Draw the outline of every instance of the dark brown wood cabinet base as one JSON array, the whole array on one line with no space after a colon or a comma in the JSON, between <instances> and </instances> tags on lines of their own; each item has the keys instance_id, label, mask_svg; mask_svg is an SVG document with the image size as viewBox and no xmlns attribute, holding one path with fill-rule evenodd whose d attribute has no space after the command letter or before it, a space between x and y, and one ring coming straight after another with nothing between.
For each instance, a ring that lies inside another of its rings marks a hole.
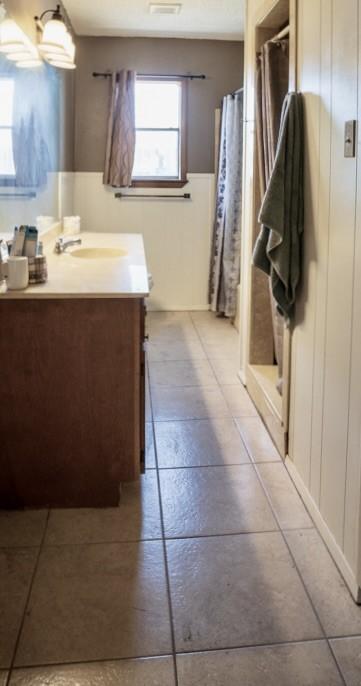
<instances>
[{"instance_id":1,"label":"dark brown wood cabinet base","mask_svg":"<svg viewBox=\"0 0 361 686\"><path fill-rule=\"evenodd\" d=\"M92 507L115 506L119 503L120 482L136 480L144 464L144 335L144 299L67 299L0 300L0 508L36 507Z\"/></svg>"}]
</instances>

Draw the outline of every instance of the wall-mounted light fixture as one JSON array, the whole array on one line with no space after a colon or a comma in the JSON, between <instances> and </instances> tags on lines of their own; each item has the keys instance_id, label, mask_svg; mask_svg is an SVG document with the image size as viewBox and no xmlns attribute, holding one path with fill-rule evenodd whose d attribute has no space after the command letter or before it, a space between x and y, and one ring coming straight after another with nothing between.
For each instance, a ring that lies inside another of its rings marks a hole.
<instances>
[{"instance_id":1,"label":"wall-mounted light fixture","mask_svg":"<svg viewBox=\"0 0 361 686\"><path fill-rule=\"evenodd\" d=\"M56 9L45 10L40 17L34 17L38 28L42 33L41 40L38 46L40 52L45 59L53 66L64 69L75 69L76 67L74 60L75 56L75 46L71 35L67 27L65 20L62 15L60 5L56 5ZM49 12L52 16L44 25L43 20Z\"/></svg>"},{"instance_id":2,"label":"wall-mounted light fixture","mask_svg":"<svg viewBox=\"0 0 361 686\"><path fill-rule=\"evenodd\" d=\"M15 63L17 67L26 68L31 68L41 66L42 60L40 59L38 51L27 36L17 24L15 21L7 17L4 3L0 1L0 53L4 53L7 58Z\"/></svg>"}]
</instances>

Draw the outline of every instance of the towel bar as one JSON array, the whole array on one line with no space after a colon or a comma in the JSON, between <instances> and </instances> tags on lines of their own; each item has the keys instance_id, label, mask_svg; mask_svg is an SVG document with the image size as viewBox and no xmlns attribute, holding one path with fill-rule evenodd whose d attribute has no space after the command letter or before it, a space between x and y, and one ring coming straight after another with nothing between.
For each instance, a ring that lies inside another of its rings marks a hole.
<instances>
[{"instance_id":1,"label":"towel bar","mask_svg":"<svg viewBox=\"0 0 361 686\"><path fill-rule=\"evenodd\" d=\"M127 194L119 192L114 195L116 199L128 198L135 199L143 198L158 199L160 198L165 199L182 199L191 200L191 193L177 194Z\"/></svg>"},{"instance_id":2,"label":"towel bar","mask_svg":"<svg viewBox=\"0 0 361 686\"><path fill-rule=\"evenodd\" d=\"M23 198L35 198L36 196L36 192L32 192L20 193L11 192L9 193L0 193L0 197L3 198L18 198L16 197Z\"/></svg>"}]
</instances>

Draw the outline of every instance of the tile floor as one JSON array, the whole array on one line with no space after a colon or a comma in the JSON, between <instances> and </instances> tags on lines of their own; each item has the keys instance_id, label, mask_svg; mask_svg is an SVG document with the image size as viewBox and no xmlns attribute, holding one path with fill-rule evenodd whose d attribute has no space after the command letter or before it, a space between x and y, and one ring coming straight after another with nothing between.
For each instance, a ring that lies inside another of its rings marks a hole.
<instances>
[{"instance_id":1,"label":"tile floor","mask_svg":"<svg viewBox=\"0 0 361 686\"><path fill-rule=\"evenodd\" d=\"M139 484L124 485L118 509L11 513L0 513L0 686L92 686L361 686L361 609L354 604L237 375L237 335L229 323L208 313L149 313L149 383L147 395L147 472Z\"/></svg>"}]
</instances>

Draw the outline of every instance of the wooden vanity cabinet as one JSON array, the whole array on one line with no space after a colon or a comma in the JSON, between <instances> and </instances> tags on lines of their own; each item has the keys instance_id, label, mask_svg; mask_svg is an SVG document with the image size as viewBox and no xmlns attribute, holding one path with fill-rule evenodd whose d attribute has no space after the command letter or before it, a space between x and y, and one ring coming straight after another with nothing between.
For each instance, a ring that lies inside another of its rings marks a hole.
<instances>
[{"instance_id":1,"label":"wooden vanity cabinet","mask_svg":"<svg viewBox=\"0 0 361 686\"><path fill-rule=\"evenodd\" d=\"M136 480L145 468L145 411L144 302L142 298L84 298L30 299L0 300L0 357L2 364L0 387L0 507L95 507L114 506L118 505L121 482Z\"/></svg>"}]
</instances>

